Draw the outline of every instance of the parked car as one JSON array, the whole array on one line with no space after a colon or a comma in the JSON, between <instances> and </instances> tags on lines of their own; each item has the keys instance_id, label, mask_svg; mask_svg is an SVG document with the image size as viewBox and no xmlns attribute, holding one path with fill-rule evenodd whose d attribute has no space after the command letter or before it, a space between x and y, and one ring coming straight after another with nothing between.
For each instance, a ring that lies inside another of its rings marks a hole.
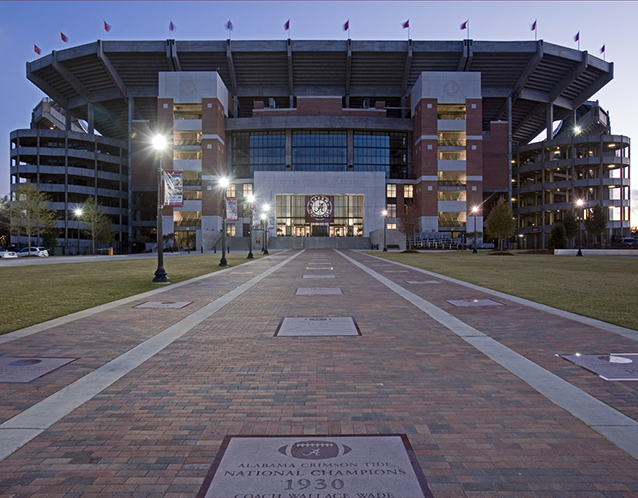
<instances>
[{"instance_id":1,"label":"parked car","mask_svg":"<svg viewBox=\"0 0 638 498\"><path fill-rule=\"evenodd\" d=\"M621 240L621 244L624 246L634 247L638 247L638 239L636 238L624 238Z\"/></svg>"},{"instance_id":2,"label":"parked car","mask_svg":"<svg viewBox=\"0 0 638 498\"><path fill-rule=\"evenodd\" d=\"M0 258L5 259L12 258L16 258L18 257L16 253L6 248L0 248Z\"/></svg>"},{"instance_id":3,"label":"parked car","mask_svg":"<svg viewBox=\"0 0 638 498\"><path fill-rule=\"evenodd\" d=\"M31 247L29 248L23 248L17 253L18 257L21 257L29 255L32 256L45 257L49 257L48 251L43 247Z\"/></svg>"}]
</instances>

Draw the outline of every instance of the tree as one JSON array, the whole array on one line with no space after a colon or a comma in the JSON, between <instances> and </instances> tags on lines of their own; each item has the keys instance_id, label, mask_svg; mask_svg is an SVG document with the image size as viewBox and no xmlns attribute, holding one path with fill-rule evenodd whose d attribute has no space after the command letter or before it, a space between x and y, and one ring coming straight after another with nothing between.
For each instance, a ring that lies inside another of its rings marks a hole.
<instances>
[{"instance_id":1,"label":"tree","mask_svg":"<svg viewBox=\"0 0 638 498\"><path fill-rule=\"evenodd\" d=\"M551 250L558 249L562 249L566 248L568 240L567 231L564 223L560 222L556 222L553 227L550 233L548 244L548 248Z\"/></svg>"},{"instance_id":2,"label":"tree","mask_svg":"<svg viewBox=\"0 0 638 498\"><path fill-rule=\"evenodd\" d=\"M486 232L492 237L499 239L499 249L503 251L503 241L511 237L515 234L517 224L509 205L504 198L500 198L497 204L492 210L486 220Z\"/></svg>"},{"instance_id":3,"label":"tree","mask_svg":"<svg viewBox=\"0 0 638 498\"><path fill-rule=\"evenodd\" d=\"M14 193L14 199L11 203L10 212L10 221L12 226L16 228L18 235L25 234L28 240L28 247L31 247L31 238L38 235L42 231L49 228L53 228L57 219L57 211L47 208L49 201L45 193L41 192L36 184L26 183L18 186Z\"/></svg>"},{"instance_id":4,"label":"tree","mask_svg":"<svg viewBox=\"0 0 638 498\"><path fill-rule=\"evenodd\" d=\"M562 223L565 229L568 241L578 236L579 230L579 222L576 217L575 213L572 210L564 211Z\"/></svg>"},{"instance_id":5,"label":"tree","mask_svg":"<svg viewBox=\"0 0 638 498\"><path fill-rule=\"evenodd\" d=\"M113 237L112 224L110 218L100 210L100 206L98 205L93 197L88 197L86 201L82 205L82 214L80 220L87 228L82 231L91 238L91 253L95 254L95 243L106 243L112 241Z\"/></svg>"},{"instance_id":6,"label":"tree","mask_svg":"<svg viewBox=\"0 0 638 498\"><path fill-rule=\"evenodd\" d=\"M5 198L0 198L0 247L9 245L10 237L10 204L7 197L3 197Z\"/></svg>"},{"instance_id":7,"label":"tree","mask_svg":"<svg viewBox=\"0 0 638 498\"><path fill-rule=\"evenodd\" d=\"M399 217L398 224L398 230L406 236L408 241L408 252L412 251L412 242L415 235L419 234L422 230L421 225L420 212L417 203L405 204L405 208Z\"/></svg>"},{"instance_id":8,"label":"tree","mask_svg":"<svg viewBox=\"0 0 638 498\"><path fill-rule=\"evenodd\" d=\"M585 227L588 232L593 235L596 243L596 237L601 234L606 230L607 226L608 219L607 214L603 208L600 204L596 204L590 212L590 216L585 220ZM601 244L602 246L602 239Z\"/></svg>"}]
</instances>

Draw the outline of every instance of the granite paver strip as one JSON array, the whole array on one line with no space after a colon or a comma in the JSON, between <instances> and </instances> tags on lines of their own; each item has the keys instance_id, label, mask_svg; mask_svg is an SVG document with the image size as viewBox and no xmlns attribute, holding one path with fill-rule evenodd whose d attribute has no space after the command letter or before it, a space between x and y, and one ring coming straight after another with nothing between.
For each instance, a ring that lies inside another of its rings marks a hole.
<instances>
[{"instance_id":1,"label":"granite paver strip","mask_svg":"<svg viewBox=\"0 0 638 498\"><path fill-rule=\"evenodd\" d=\"M195 495L225 435L276 434L288 435L406 433L435 496L610 496L635 496L638 485L638 461L550 401L501 366L345 259L332 258L344 296L323 296L309 307L308 300L291 296L301 281L304 264L299 257L263 280L54 425L1 463L0 470L0 494L34 495L49 493L69 498L84 493L96 496L164 495ZM274 333L283 316L308 316L311 309L314 316L354 316L362 332L362 337L274 338Z\"/></svg>"}]
</instances>

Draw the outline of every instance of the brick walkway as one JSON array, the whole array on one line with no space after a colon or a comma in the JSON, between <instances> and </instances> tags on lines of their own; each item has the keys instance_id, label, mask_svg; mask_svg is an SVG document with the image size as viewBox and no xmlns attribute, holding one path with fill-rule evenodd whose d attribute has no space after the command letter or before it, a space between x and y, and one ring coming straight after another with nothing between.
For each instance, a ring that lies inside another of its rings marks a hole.
<instances>
[{"instance_id":1,"label":"brick walkway","mask_svg":"<svg viewBox=\"0 0 638 498\"><path fill-rule=\"evenodd\" d=\"M165 292L0 345L0 356L70 357L79 359L28 384L0 384L0 421L9 423L61 390L172 326L186 328L161 350L61 418L0 462L0 496L195 496L225 435L304 435L407 434L434 496L589 497L638 497L638 460L551 400L360 267L354 261L444 311L633 420L638 420L638 382L607 382L554 354L560 353L638 352L634 340L415 271L353 251L289 251L174 288L166 287ZM275 337L283 317L354 317L361 337ZM133 308L144 301L193 301L181 310ZM496 307L454 307L447 300L492 299L505 305ZM339 287L344 295L294 295L298 287ZM227 296L228 303L196 324L182 325L187 318L207 312L209 304ZM334 270L306 270L311 259L326 255ZM335 279L304 279L309 274L333 274ZM407 281L440 280L438 284L410 285ZM273 272L250 286L242 286L269 271ZM0 437L14 430L0 426Z\"/></svg>"}]
</instances>

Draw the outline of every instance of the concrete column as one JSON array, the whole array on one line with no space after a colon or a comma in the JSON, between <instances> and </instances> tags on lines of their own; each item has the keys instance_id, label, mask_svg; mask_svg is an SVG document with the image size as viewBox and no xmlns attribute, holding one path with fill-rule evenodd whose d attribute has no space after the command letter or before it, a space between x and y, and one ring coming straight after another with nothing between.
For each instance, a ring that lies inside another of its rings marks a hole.
<instances>
[{"instance_id":1,"label":"concrete column","mask_svg":"<svg viewBox=\"0 0 638 498\"><path fill-rule=\"evenodd\" d=\"M509 188L508 195L510 210L512 206L511 200L513 196L512 185L511 179L513 178L512 171L512 158L513 160L512 151L512 99L510 95L507 99L507 110L508 132L508 190ZM518 206L520 207L520 200L519 198ZM518 225L520 228L520 219Z\"/></svg>"},{"instance_id":2,"label":"concrete column","mask_svg":"<svg viewBox=\"0 0 638 498\"><path fill-rule=\"evenodd\" d=\"M88 133L90 134L94 134L94 106L92 103L88 103L87 108Z\"/></svg>"},{"instance_id":3,"label":"concrete column","mask_svg":"<svg viewBox=\"0 0 638 498\"><path fill-rule=\"evenodd\" d=\"M547 140L551 140L553 137L553 102L551 102L547 104L546 116L546 126Z\"/></svg>"},{"instance_id":4,"label":"concrete column","mask_svg":"<svg viewBox=\"0 0 638 498\"><path fill-rule=\"evenodd\" d=\"M127 253L131 253L131 247L130 245L133 239L133 204L132 181L132 123L134 116L134 98L129 96L128 101L127 128L128 130L127 146L128 186L128 244Z\"/></svg>"},{"instance_id":5,"label":"concrete column","mask_svg":"<svg viewBox=\"0 0 638 498\"><path fill-rule=\"evenodd\" d=\"M289 128L285 133L285 161L286 169L290 168L291 171L293 169L292 160L292 132Z\"/></svg>"},{"instance_id":6,"label":"concrete column","mask_svg":"<svg viewBox=\"0 0 638 498\"><path fill-rule=\"evenodd\" d=\"M347 171L353 171L354 155L354 146L353 129L349 129L347 132Z\"/></svg>"}]
</instances>

